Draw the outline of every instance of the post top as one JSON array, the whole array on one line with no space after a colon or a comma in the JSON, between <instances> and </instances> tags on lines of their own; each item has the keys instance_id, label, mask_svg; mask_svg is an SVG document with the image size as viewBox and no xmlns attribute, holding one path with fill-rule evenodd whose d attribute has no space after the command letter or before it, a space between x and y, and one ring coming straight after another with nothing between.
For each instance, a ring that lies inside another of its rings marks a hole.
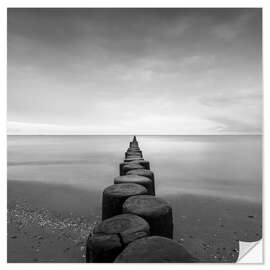
<instances>
[{"instance_id":1,"label":"post top","mask_svg":"<svg viewBox=\"0 0 270 270\"><path fill-rule=\"evenodd\" d=\"M152 236L148 237L137 239L128 245L120 255L116 258L115 263L156 263L181 262L179 263L188 262L199 262L199 260L195 258L183 247L177 242L173 240L164 237L156 236Z\"/></svg>"},{"instance_id":2,"label":"post top","mask_svg":"<svg viewBox=\"0 0 270 270\"><path fill-rule=\"evenodd\" d=\"M134 183L123 183L119 184L115 184L108 187L103 191L103 195L105 195L105 196L109 194L109 196L118 197L122 197L146 194L148 193L146 188L141 185Z\"/></svg>"},{"instance_id":3,"label":"post top","mask_svg":"<svg viewBox=\"0 0 270 270\"><path fill-rule=\"evenodd\" d=\"M132 196L130 197L124 202L123 207L123 213L130 213L138 215L143 217L147 216L156 217L163 215L165 215L170 212L172 211L171 206L164 200L160 198L150 195L135 195L137 196Z\"/></svg>"}]
</instances>

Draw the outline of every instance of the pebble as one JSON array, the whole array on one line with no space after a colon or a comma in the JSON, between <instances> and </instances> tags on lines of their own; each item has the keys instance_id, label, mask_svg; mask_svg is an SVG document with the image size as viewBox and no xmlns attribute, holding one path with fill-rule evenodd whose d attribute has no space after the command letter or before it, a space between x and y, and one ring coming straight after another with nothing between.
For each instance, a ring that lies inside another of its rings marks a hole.
<instances>
[{"instance_id":1,"label":"pebble","mask_svg":"<svg viewBox=\"0 0 270 270\"><path fill-rule=\"evenodd\" d=\"M64 252L68 251L69 249L70 251L70 247L68 247L64 249Z\"/></svg>"},{"instance_id":2,"label":"pebble","mask_svg":"<svg viewBox=\"0 0 270 270\"><path fill-rule=\"evenodd\" d=\"M33 209L32 207L28 207L26 202L22 204L24 205L21 206L17 204L14 208L8 208L7 222L8 224L12 223L16 226L18 230L22 227L29 228L32 226L42 229L44 233L48 232L56 235L54 237L54 241L48 239L49 244L53 244L56 239L61 240L67 240L76 241L80 245L84 245L85 241L89 234L89 232L93 230L94 224L89 222L87 218L81 216L78 223L77 217L75 217L69 213L71 217L66 217L61 215L57 215L53 212L51 212L44 208L38 209ZM47 238L46 234L44 235L41 233L36 233L35 235L31 234L28 236L37 242L35 245L30 246L37 254L41 254L40 246L42 241ZM8 234L9 239L15 239L21 237L14 234ZM81 248L76 246L77 250ZM21 234L26 233L22 231Z\"/></svg>"}]
</instances>

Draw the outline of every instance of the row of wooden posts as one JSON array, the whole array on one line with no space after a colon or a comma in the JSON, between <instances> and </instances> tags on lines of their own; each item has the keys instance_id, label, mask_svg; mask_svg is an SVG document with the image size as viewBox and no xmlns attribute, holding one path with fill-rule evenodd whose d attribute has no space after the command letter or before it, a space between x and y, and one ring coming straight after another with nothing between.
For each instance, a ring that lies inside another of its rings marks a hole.
<instances>
[{"instance_id":1,"label":"row of wooden posts","mask_svg":"<svg viewBox=\"0 0 270 270\"><path fill-rule=\"evenodd\" d=\"M177 242L173 240L173 218L171 206L164 200L155 196L155 179L154 174L150 169L150 165L149 161L145 161L135 136L125 154L124 162L120 164L120 175L114 179L114 184L108 187L103 191L102 206L102 221L98 223L88 237L86 245L86 262L116 262L120 263L131 262L196 262L197 260L193 257Z\"/></svg>"}]
</instances>

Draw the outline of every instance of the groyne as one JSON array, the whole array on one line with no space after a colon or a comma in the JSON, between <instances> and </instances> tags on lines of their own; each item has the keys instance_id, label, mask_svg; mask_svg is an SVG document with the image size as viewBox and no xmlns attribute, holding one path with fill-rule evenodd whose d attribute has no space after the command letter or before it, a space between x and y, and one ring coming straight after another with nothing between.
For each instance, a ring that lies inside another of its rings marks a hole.
<instances>
[{"instance_id":1,"label":"groyne","mask_svg":"<svg viewBox=\"0 0 270 270\"><path fill-rule=\"evenodd\" d=\"M102 221L96 225L93 231L89 235L86 245L86 262L100 263L109 262L125 263L126 262L187 262L197 262L198 260L190 255L179 243L173 240L173 220L172 209L169 203L162 199L156 196L154 172L150 171L150 162L143 159L144 158L135 135L124 155L124 160L119 166L119 176L115 177L112 185L108 187L103 191L102 204Z\"/></svg>"}]
</instances>

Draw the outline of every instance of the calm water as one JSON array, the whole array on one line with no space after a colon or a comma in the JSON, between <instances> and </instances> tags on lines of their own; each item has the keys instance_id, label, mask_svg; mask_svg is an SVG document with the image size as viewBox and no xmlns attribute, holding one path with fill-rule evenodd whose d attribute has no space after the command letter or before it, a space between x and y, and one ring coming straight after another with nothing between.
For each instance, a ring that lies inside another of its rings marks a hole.
<instances>
[{"instance_id":1,"label":"calm water","mask_svg":"<svg viewBox=\"0 0 270 270\"><path fill-rule=\"evenodd\" d=\"M151 167L155 174L156 180L156 192L160 195L174 195L182 193L193 194L199 194L245 200L256 202L261 202L262 171L262 136L137 136L141 148L145 159L150 161ZM113 178L119 174L118 165L122 160L132 136L8 136L8 179L26 181L38 181L49 183L65 184L77 187L101 192L104 188L113 183Z\"/></svg>"}]
</instances>

